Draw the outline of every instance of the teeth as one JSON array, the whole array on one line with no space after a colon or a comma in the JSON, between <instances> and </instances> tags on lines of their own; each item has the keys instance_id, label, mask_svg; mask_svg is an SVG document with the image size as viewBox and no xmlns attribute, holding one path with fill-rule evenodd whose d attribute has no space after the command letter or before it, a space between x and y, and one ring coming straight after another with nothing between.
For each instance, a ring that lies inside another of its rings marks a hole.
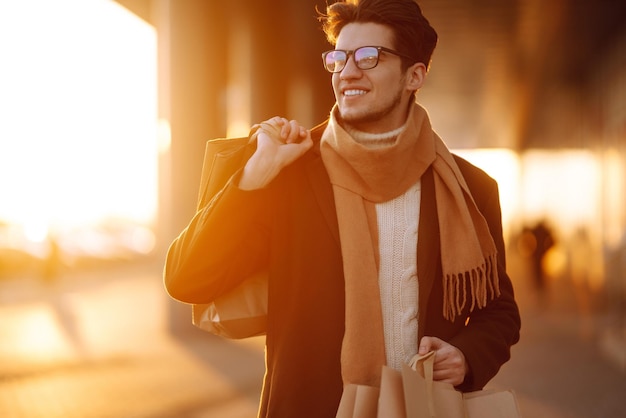
<instances>
[{"instance_id":1,"label":"teeth","mask_svg":"<svg viewBox=\"0 0 626 418\"><path fill-rule=\"evenodd\" d=\"M367 93L363 90L358 90L354 89L352 90L348 90L344 91L344 95L347 96L353 96L366 94Z\"/></svg>"}]
</instances>

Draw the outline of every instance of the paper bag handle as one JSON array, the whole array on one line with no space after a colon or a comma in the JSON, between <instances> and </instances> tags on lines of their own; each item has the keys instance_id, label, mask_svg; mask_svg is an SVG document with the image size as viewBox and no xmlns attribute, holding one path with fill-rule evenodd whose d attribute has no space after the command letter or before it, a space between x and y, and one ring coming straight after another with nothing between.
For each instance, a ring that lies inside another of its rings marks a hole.
<instances>
[{"instance_id":1,"label":"paper bag handle","mask_svg":"<svg viewBox=\"0 0 626 418\"><path fill-rule=\"evenodd\" d=\"M413 357L409 363L409 365L412 369L421 373L424 377L426 385L426 390L428 401L429 414L431 418L436 418L433 389L433 372L435 355L435 351L431 351L426 354L421 355L417 354Z\"/></svg>"}]
</instances>

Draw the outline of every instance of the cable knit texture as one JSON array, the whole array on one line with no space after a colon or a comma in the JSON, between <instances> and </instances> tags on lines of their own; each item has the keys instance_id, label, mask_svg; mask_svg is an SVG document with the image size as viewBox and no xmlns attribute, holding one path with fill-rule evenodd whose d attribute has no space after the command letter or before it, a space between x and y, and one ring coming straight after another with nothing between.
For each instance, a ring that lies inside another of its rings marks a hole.
<instances>
[{"instance_id":1,"label":"cable knit texture","mask_svg":"<svg viewBox=\"0 0 626 418\"><path fill-rule=\"evenodd\" d=\"M400 370L403 364L407 364L417 352L418 326L417 322L418 294L416 250L420 192L419 183L412 187L404 194L390 201L376 205L379 234L379 251L380 255L379 282L385 343L385 351L388 366Z\"/></svg>"}]
</instances>

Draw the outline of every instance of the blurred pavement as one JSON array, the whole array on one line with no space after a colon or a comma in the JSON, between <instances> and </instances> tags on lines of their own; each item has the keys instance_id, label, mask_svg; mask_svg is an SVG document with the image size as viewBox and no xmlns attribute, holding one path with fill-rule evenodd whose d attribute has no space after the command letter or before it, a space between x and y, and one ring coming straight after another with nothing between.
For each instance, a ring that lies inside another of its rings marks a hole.
<instances>
[{"instance_id":1,"label":"blurred pavement","mask_svg":"<svg viewBox=\"0 0 626 418\"><path fill-rule=\"evenodd\" d=\"M158 418L181 417L191 418L220 417L246 418L255 417L263 372L263 342L259 339L240 342L227 341L199 332L183 340L170 336L166 329L166 316L169 302L163 290L160 274L161 265L135 265L79 274L52 285L30 278L0 282L0 418L37 418L142 417Z\"/></svg>"},{"instance_id":2,"label":"blurred pavement","mask_svg":"<svg viewBox=\"0 0 626 418\"><path fill-rule=\"evenodd\" d=\"M13 418L120 418L206 418L211 417L250 418L255 417L263 372L263 340L228 341L200 332L174 338L167 330L167 315L171 303L163 290L160 263L144 263L107 268L97 272L74 273L51 285L34 278L0 280L0 417ZM580 303L580 295L566 283L555 284L543 298L533 293L529 282L519 278L516 286L523 316L522 341L513 348L513 357L488 387L509 388L516 391L523 418L626 418L626 371L623 360L626 347L606 337L606 315L598 309Z\"/></svg>"}]
</instances>

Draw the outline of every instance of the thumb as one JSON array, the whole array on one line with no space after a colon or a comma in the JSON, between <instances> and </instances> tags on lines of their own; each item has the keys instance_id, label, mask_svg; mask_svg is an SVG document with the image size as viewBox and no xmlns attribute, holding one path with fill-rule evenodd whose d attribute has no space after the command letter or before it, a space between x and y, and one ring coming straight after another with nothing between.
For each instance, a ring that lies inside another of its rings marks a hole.
<instances>
[{"instance_id":1,"label":"thumb","mask_svg":"<svg viewBox=\"0 0 626 418\"><path fill-rule=\"evenodd\" d=\"M427 336L423 337L422 337L421 341L420 341L418 353L420 355L424 355L431 351L432 343L432 338Z\"/></svg>"},{"instance_id":2,"label":"thumb","mask_svg":"<svg viewBox=\"0 0 626 418\"><path fill-rule=\"evenodd\" d=\"M419 347L418 354L422 355L426 354L431 351L435 351L442 346L443 341L436 337L425 336L421 339Z\"/></svg>"}]
</instances>

